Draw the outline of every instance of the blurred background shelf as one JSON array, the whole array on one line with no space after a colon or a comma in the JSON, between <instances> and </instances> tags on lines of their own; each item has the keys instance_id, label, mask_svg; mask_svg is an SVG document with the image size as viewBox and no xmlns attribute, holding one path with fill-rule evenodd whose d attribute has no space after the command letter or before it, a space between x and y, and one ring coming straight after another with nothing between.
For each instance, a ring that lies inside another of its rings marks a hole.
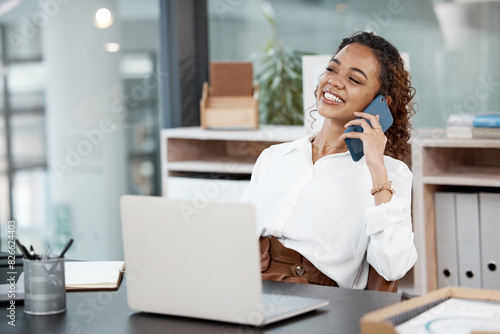
<instances>
[{"instance_id":1,"label":"blurred background shelf","mask_svg":"<svg viewBox=\"0 0 500 334\"><path fill-rule=\"evenodd\" d=\"M490 139L449 139L444 136L444 129L421 129L417 137L412 140L413 162L412 170L414 175L413 196L413 218L415 234L415 241L419 257L414 269L414 293L424 293L438 288L437 257L436 247L439 242L436 238L436 225L441 222L436 221L435 214L434 194L439 191L478 192L500 192L500 140Z\"/></svg>"},{"instance_id":2,"label":"blurred background shelf","mask_svg":"<svg viewBox=\"0 0 500 334\"><path fill-rule=\"evenodd\" d=\"M467 186L496 187L500 187L500 167L483 166L463 166L461 167L457 167L449 171L440 172L432 175L426 175L421 178L424 184L444 185Z\"/></svg>"},{"instance_id":3,"label":"blurred background shelf","mask_svg":"<svg viewBox=\"0 0 500 334\"><path fill-rule=\"evenodd\" d=\"M170 198L187 199L193 199L201 194L211 200L238 201L248 184L254 164L261 152L271 145L294 140L307 135L306 129L302 126L276 126L262 125L256 130L242 130L238 131L226 130L204 130L199 127L190 127L166 129L161 131L161 146L162 194Z\"/></svg>"}]
</instances>

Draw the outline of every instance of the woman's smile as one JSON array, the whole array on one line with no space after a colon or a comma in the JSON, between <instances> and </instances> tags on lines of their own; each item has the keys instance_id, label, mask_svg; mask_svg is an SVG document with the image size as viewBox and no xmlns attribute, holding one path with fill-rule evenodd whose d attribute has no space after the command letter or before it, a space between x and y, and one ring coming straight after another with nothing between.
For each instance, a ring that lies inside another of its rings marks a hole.
<instances>
[{"instance_id":1,"label":"woman's smile","mask_svg":"<svg viewBox=\"0 0 500 334\"><path fill-rule=\"evenodd\" d=\"M341 104L345 104L345 100L344 99L340 97L340 95L336 93L331 90L327 89L325 89L322 98L324 103L328 104L337 105Z\"/></svg>"}]
</instances>

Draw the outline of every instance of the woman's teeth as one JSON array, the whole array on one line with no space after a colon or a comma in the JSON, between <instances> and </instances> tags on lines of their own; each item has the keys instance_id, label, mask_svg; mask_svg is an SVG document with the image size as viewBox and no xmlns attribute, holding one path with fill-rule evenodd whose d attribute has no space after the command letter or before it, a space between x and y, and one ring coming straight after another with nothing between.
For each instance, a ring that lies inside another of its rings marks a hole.
<instances>
[{"instance_id":1,"label":"woman's teeth","mask_svg":"<svg viewBox=\"0 0 500 334\"><path fill-rule=\"evenodd\" d=\"M325 91L324 96L325 98L331 101L338 103L343 103L346 102L336 96L330 93L326 92Z\"/></svg>"}]
</instances>

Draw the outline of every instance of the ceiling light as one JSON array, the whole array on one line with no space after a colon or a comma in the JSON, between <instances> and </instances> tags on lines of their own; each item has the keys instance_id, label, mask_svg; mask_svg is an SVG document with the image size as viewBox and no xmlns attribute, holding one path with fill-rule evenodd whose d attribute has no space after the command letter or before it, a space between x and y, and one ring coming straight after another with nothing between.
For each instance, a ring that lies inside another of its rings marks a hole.
<instances>
[{"instance_id":1,"label":"ceiling light","mask_svg":"<svg viewBox=\"0 0 500 334\"><path fill-rule=\"evenodd\" d=\"M113 15L111 11L109 9L105 8L101 8L96 11L94 18L94 24L97 28L104 29L110 27L113 23Z\"/></svg>"},{"instance_id":2,"label":"ceiling light","mask_svg":"<svg viewBox=\"0 0 500 334\"><path fill-rule=\"evenodd\" d=\"M120 45L117 43L106 43L104 46L105 51L112 52L116 52L120 50Z\"/></svg>"}]
</instances>

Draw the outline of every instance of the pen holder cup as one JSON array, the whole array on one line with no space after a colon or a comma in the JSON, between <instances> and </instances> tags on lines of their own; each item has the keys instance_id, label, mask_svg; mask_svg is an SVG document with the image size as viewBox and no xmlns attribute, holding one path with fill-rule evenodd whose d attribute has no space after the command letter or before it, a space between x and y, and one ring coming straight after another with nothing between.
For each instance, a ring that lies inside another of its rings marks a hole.
<instances>
[{"instance_id":1,"label":"pen holder cup","mask_svg":"<svg viewBox=\"0 0 500 334\"><path fill-rule=\"evenodd\" d=\"M64 259L54 255L49 257L45 260L33 260L23 259L24 269L25 298L24 299L24 313L32 315L48 315L61 313L66 311L66 297L65 278Z\"/></svg>"}]
</instances>

